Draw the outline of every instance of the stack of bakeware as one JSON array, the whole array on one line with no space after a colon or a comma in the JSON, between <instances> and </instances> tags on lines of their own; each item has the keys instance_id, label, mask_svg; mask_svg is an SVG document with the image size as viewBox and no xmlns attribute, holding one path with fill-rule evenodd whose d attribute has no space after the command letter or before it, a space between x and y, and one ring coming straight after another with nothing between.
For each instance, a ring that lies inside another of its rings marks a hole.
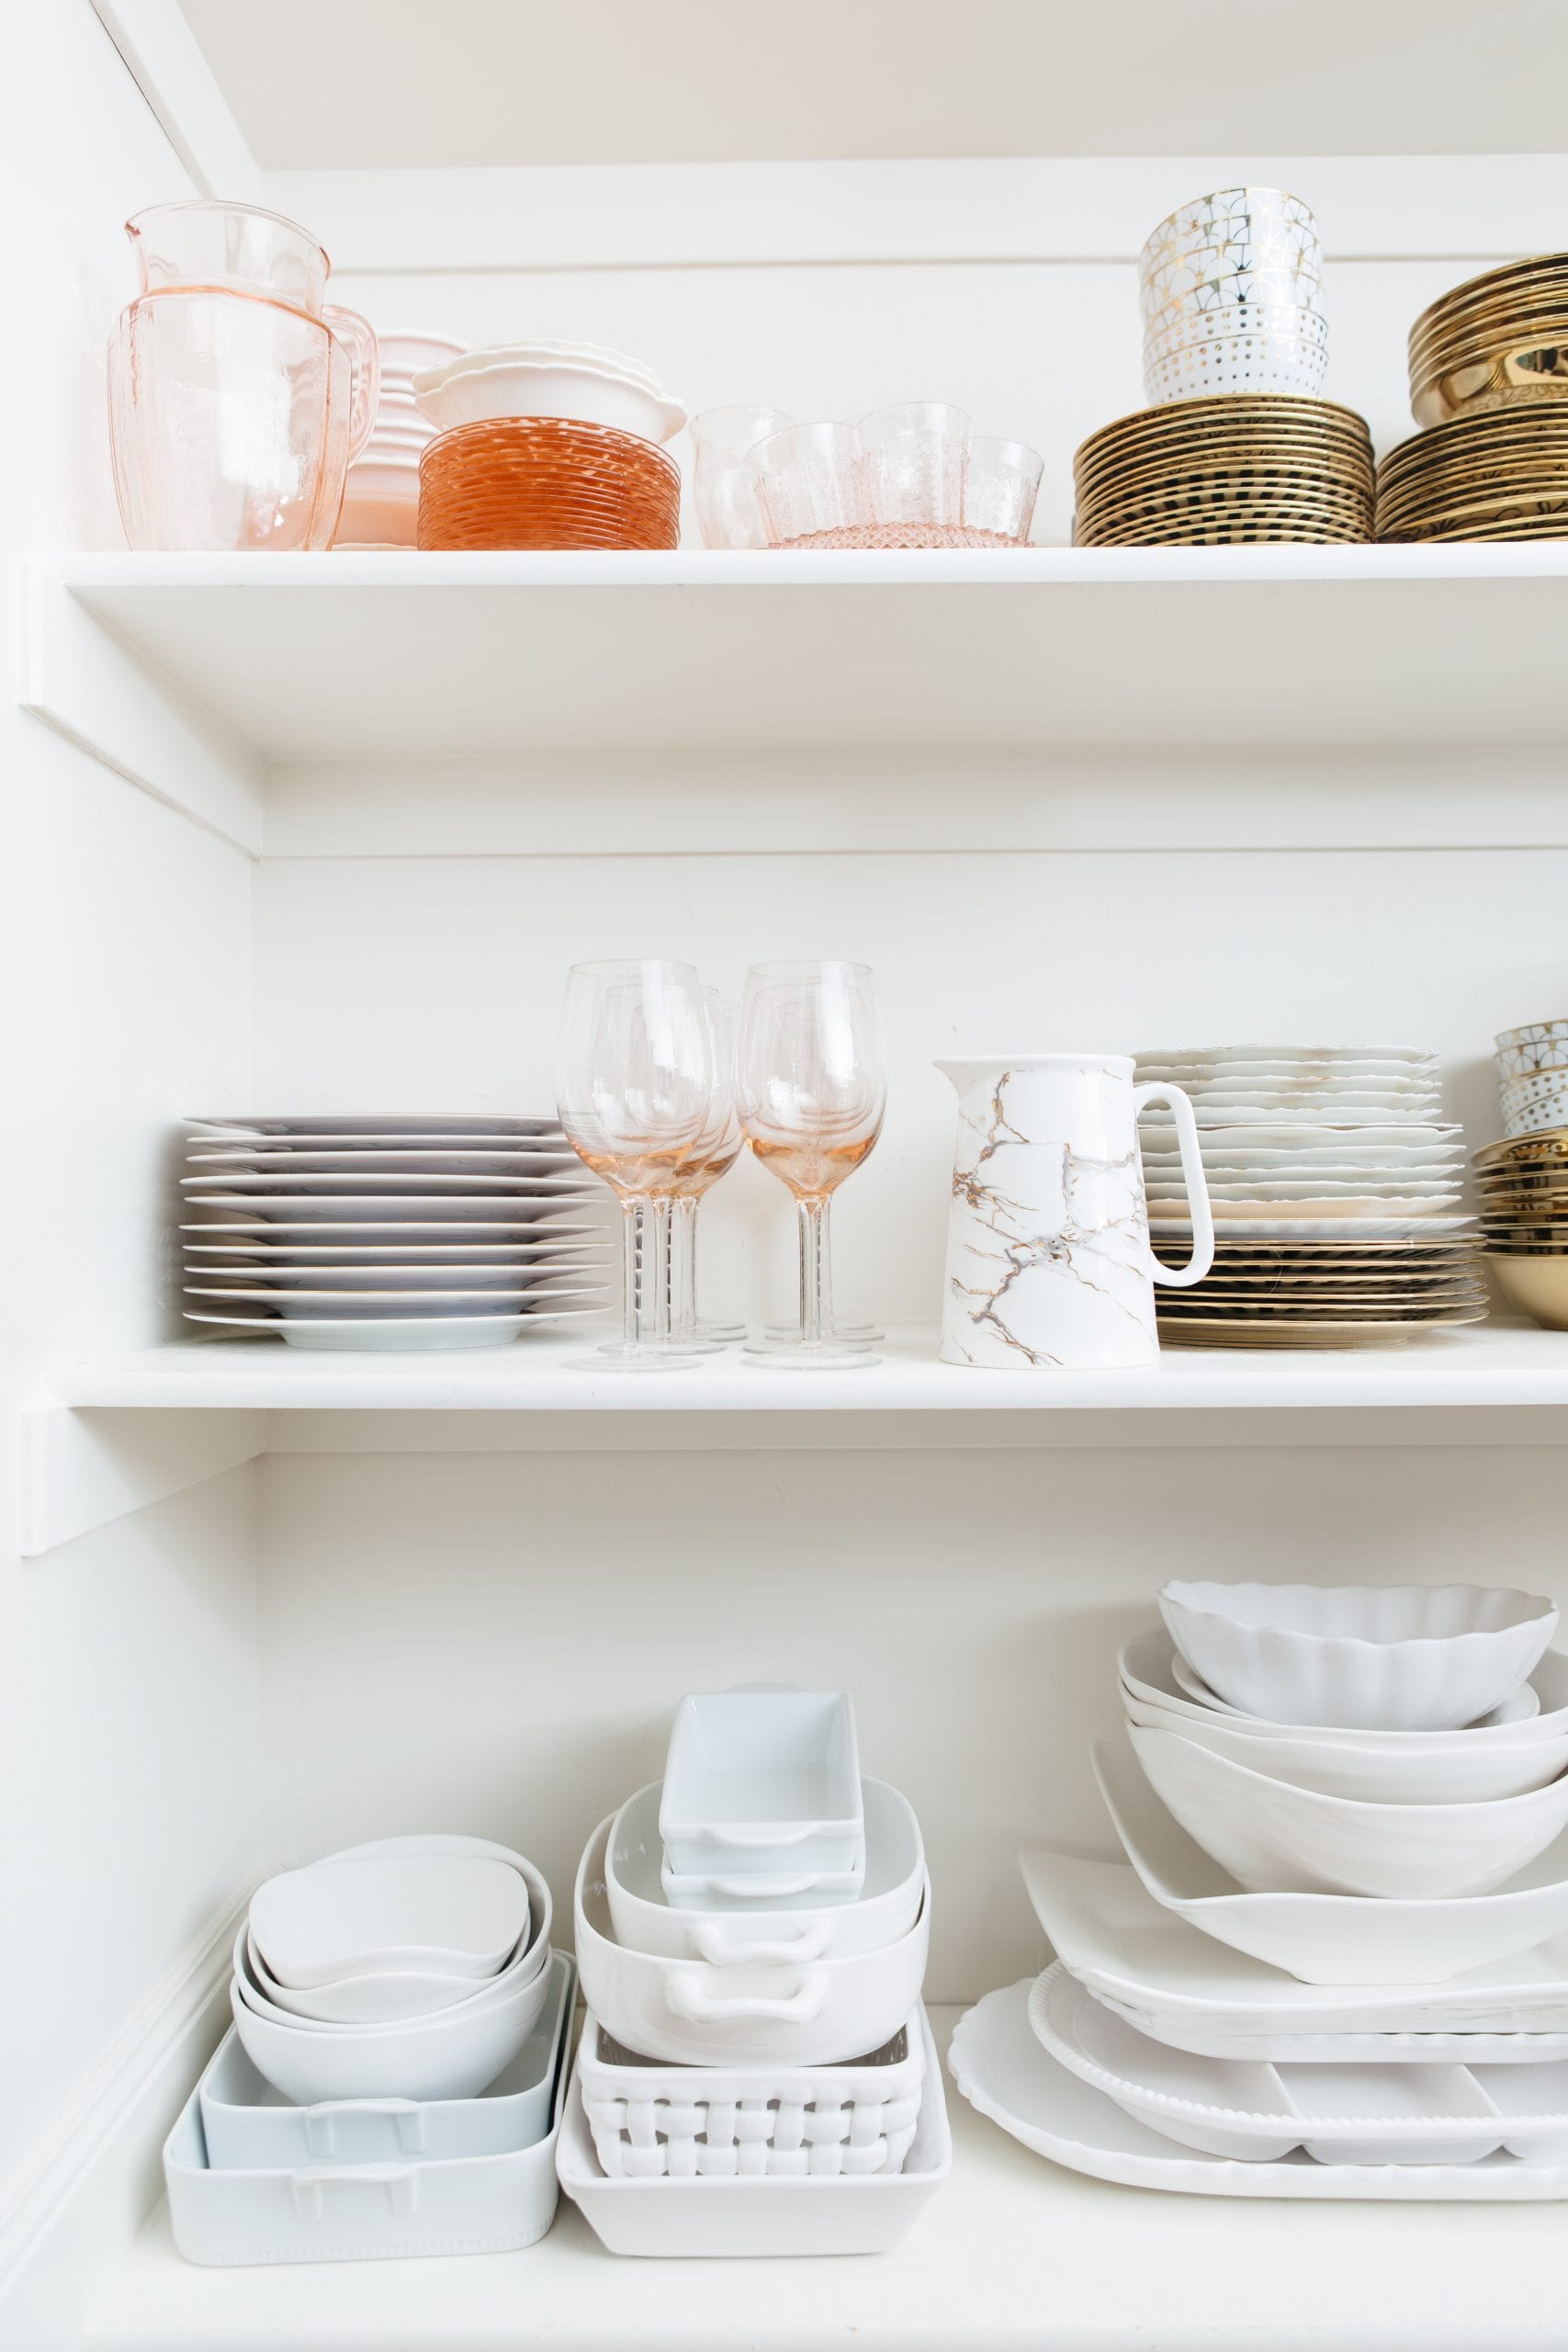
<instances>
[{"instance_id":1,"label":"stack of bakeware","mask_svg":"<svg viewBox=\"0 0 1568 2352\"><path fill-rule=\"evenodd\" d=\"M1042 1977L989 1996L959 2026L951 2058L961 2089L1015 2136L1060 2162L1110 2178L1213 2195L1507 2199L1568 2197L1568 1964L1557 1939L1568 1926L1568 1658L1548 1648L1558 1612L1535 1595L1484 1588L1314 1588L1176 1584L1160 1596L1165 1623L1122 1649L1120 1684L1130 1745L1097 1747L1094 1767L1124 1859L1100 1862L1043 1849L1021 1857L1026 1889L1057 1958Z\"/></svg>"},{"instance_id":2,"label":"stack of bakeware","mask_svg":"<svg viewBox=\"0 0 1568 2352\"><path fill-rule=\"evenodd\" d=\"M1179 1085L1192 1100L1216 1234L1213 1271L1191 1289L1156 1292L1161 1340L1182 1345L1318 1347L1394 1343L1485 1316L1475 1220L1462 1213L1463 1129L1441 1119L1438 1060L1430 1053L1402 1047L1257 1046L1163 1049L1137 1057L1138 1080ZM1147 1110L1140 1125L1151 1238L1179 1260L1192 1231L1170 1110Z\"/></svg>"},{"instance_id":3,"label":"stack of bakeware","mask_svg":"<svg viewBox=\"0 0 1568 2352\"><path fill-rule=\"evenodd\" d=\"M1312 213L1298 198L1267 187L1232 187L1190 200L1159 224L1145 243L1139 262L1145 394L1153 404L1217 395L1316 395L1327 366L1327 325L1321 305L1322 250Z\"/></svg>"},{"instance_id":4,"label":"stack of bakeware","mask_svg":"<svg viewBox=\"0 0 1568 2352\"><path fill-rule=\"evenodd\" d=\"M376 419L366 447L348 468L343 503L333 542L335 548L414 548L417 540L419 458L436 429L416 402L412 387L415 372L459 354L464 346L448 337L410 330L379 333L380 388Z\"/></svg>"},{"instance_id":5,"label":"stack of bakeware","mask_svg":"<svg viewBox=\"0 0 1568 2352\"><path fill-rule=\"evenodd\" d=\"M611 1256L604 1187L585 1170L554 1118L321 1114L269 1116L250 1114L193 1121L183 1186L186 1319L228 1333L276 1333L296 1347L389 1351L480 1347L508 1343L526 1329L602 1311L607 1298Z\"/></svg>"},{"instance_id":6,"label":"stack of bakeware","mask_svg":"<svg viewBox=\"0 0 1568 2352\"><path fill-rule=\"evenodd\" d=\"M595 1832L583 1855L575 1890L576 1940L586 2012L558 2158L562 2183L612 2252L723 2255L879 2251L903 2235L947 2171L949 2146L940 2075L920 1997L930 1933L930 1887L916 1816L896 1790L860 1775L852 1713L846 1695L769 1687L687 1698L677 1715L663 1781L640 1790Z\"/></svg>"},{"instance_id":7,"label":"stack of bakeware","mask_svg":"<svg viewBox=\"0 0 1568 2352\"><path fill-rule=\"evenodd\" d=\"M1348 410L1314 398L1234 392L1214 397L1190 398L1140 410L1102 428L1082 444L1075 457L1075 545L1363 544L1372 537L1373 477L1371 438L1364 419Z\"/></svg>"},{"instance_id":8,"label":"stack of bakeware","mask_svg":"<svg viewBox=\"0 0 1568 2352\"><path fill-rule=\"evenodd\" d=\"M1568 254L1558 254L1506 265L1459 286L1428 308L1411 329L1409 353L1412 411L1425 430L1388 453L1378 470L1377 533L1380 540L1513 541L1568 537Z\"/></svg>"},{"instance_id":9,"label":"stack of bakeware","mask_svg":"<svg viewBox=\"0 0 1568 2352\"><path fill-rule=\"evenodd\" d=\"M434 1835L379 1840L271 1879L258 1890L236 1942L231 1999L234 2021L165 2143L164 2165L175 2243L187 2260L207 2265L283 2263L501 2250L526 2245L548 2230L557 2200L555 2146L563 2101L575 1980L571 1961L550 1951L550 1893L525 1858L485 1840Z\"/></svg>"}]
</instances>

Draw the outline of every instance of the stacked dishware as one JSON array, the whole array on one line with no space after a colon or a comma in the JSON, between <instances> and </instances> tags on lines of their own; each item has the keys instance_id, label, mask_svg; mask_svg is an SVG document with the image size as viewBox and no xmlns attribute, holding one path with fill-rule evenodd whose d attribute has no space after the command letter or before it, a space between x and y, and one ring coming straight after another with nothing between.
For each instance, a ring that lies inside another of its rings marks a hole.
<instances>
[{"instance_id":1,"label":"stacked dishware","mask_svg":"<svg viewBox=\"0 0 1568 2352\"><path fill-rule=\"evenodd\" d=\"M1192 1101L1216 1235L1214 1270L1193 1288L1156 1294L1161 1341L1197 1345L1331 1346L1393 1342L1484 1317L1476 1219L1462 1214L1463 1128L1441 1119L1438 1062L1433 1054L1408 1048L1238 1046L1168 1049L1137 1057L1138 1080L1178 1084ZM1172 1112L1153 1106L1140 1119L1151 1238L1175 1261L1192 1232Z\"/></svg>"},{"instance_id":2,"label":"stacked dishware","mask_svg":"<svg viewBox=\"0 0 1568 2352\"><path fill-rule=\"evenodd\" d=\"M1362 544L1373 536L1373 467L1370 432L1359 414L1319 399L1275 394L1255 395L1237 387L1217 396L1186 398L1135 412L1095 432L1075 453L1075 545Z\"/></svg>"},{"instance_id":3,"label":"stacked dishware","mask_svg":"<svg viewBox=\"0 0 1568 2352\"><path fill-rule=\"evenodd\" d=\"M1553 1018L1499 1033L1495 1042L1504 1136L1472 1155L1488 1263L1507 1301L1549 1329L1568 1329L1568 1022Z\"/></svg>"},{"instance_id":4,"label":"stacked dishware","mask_svg":"<svg viewBox=\"0 0 1568 2352\"><path fill-rule=\"evenodd\" d=\"M854 424L826 422L782 425L749 447L742 462L767 546L804 548L995 548L1027 544L1043 461L1037 451L1019 442L976 435L967 413L948 403L916 401L869 413Z\"/></svg>"},{"instance_id":5,"label":"stacked dishware","mask_svg":"<svg viewBox=\"0 0 1568 2352\"><path fill-rule=\"evenodd\" d=\"M919 1826L905 1798L860 1772L852 1710L846 1695L766 1686L684 1699L676 1718L663 1781L640 1790L595 1832L583 1855L575 1893L576 1940L586 2012L559 2158L562 2183L612 2251L724 2255L876 2251L901 2236L947 2169L948 2143L939 2074L920 1997L930 1932L930 1890Z\"/></svg>"},{"instance_id":6,"label":"stacked dishware","mask_svg":"<svg viewBox=\"0 0 1568 2352\"><path fill-rule=\"evenodd\" d=\"M506 1344L529 1328L601 1312L607 1299L611 1254L604 1186L582 1168L554 1118L327 1114L242 1114L193 1121L183 1180L186 1319L226 1332L276 1332L293 1346L391 1351Z\"/></svg>"},{"instance_id":7,"label":"stacked dishware","mask_svg":"<svg viewBox=\"0 0 1568 2352\"><path fill-rule=\"evenodd\" d=\"M952 2062L961 2088L1029 2145L1102 2177L1211 2193L1400 2197L1568 2197L1568 1969L1552 1940L1568 1928L1568 1659L1549 1649L1558 1611L1529 1593L1473 1587L1349 1589L1171 1583L1160 1596L1164 1627L1137 1635L1122 1651L1120 1686L1131 1749L1097 1747L1094 1768L1126 1861L1097 1862L1043 1850L1021 1857L1027 1891L1058 1957L1041 1979L989 1996L958 2029Z\"/></svg>"},{"instance_id":8,"label":"stacked dishware","mask_svg":"<svg viewBox=\"0 0 1568 2352\"><path fill-rule=\"evenodd\" d=\"M460 355L464 346L454 339L409 329L379 334L380 381L376 416L365 448L348 468L343 503L333 542L335 548L413 548L417 543L420 456L436 430L417 404L413 390L415 373Z\"/></svg>"},{"instance_id":9,"label":"stacked dishware","mask_svg":"<svg viewBox=\"0 0 1568 2352\"><path fill-rule=\"evenodd\" d=\"M1327 362L1327 327L1321 305L1322 251L1313 214L1300 199L1275 188L1236 187L1208 194L1182 206L1152 232L1139 257L1145 396L1154 404L1219 395L1285 394L1311 398L1319 391Z\"/></svg>"},{"instance_id":10,"label":"stacked dishware","mask_svg":"<svg viewBox=\"0 0 1568 2352\"><path fill-rule=\"evenodd\" d=\"M623 355L593 345L536 341L471 351L415 376L414 390L420 409L437 433L420 456L418 543L423 548L673 548L679 537L680 470L662 446L686 424L685 408L667 397L654 370Z\"/></svg>"},{"instance_id":11,"label":"stacked dishware","mask_svg":"<svg viewBox=\"0 0 1568 2352\"><path fill-rule=\"evenodd\" d=\"M1378 537L1384 539L1513 541L1568 536L1568 255L1557 254L1506 265L1461 285L1427 309L1410 331L1411 409L1424 431L1390 452L1378 470Z\"/></svg>"},{"instance_id":12,"label":"stacked dishware","mask_svg":"<svg viewBox=\"0 0 1568 2352\"><path fill-rule=\"evenodd\" d=\"M175 2245L189 2260L211 2265L489 2251L527 2245L549 2228L557 2195L554 2150L564 2089L575 1977L570 1961L551 1955L551 1897L542 1875L518 1853L478 1838L434 1835L381 1839L270 1879L257 1891L233 1949L232 2024L168 2140L164 2157Z\"/></svg>"}]
</instances>

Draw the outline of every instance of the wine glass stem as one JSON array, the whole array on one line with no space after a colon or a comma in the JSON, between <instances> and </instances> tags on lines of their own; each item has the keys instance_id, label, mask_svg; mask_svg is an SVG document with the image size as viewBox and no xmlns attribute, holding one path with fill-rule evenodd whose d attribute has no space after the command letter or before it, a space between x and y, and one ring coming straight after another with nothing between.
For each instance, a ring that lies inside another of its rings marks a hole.
<instances>
[{"instance_id":1,"label":"wine glass stem","mask_svg":"<svg viewBox=\"0 0 1568 2352\"><path fill-rule=\"evenodd\" d=\"M623 1342L628 1350L636 1349L641 1342L638 1283L641 1226L644 1203L637 1198L624 1198L622 1202L623 1224Z\"/></svg>"},{"instance_id":2,"label":"wine glass stem","mask_svg":"<svg viewBox=\"0 0 1568 2352\"><path fill-rule=\"evenodd\" d=\"M650 1272L655 1343L667 1342L671 1336L671 1243L672 1206L669 1199L659 1199L652 1204L653 1220L652 1261Z\"/></svg>"},{"instance_id":3,"label":"wine glass stem","mask_svg":"<svg viewBox=\"0 0 1568 2352\"><path fill-rule=\"evenodd\" d=\"M693 1196L680 1198L675 1206L679 1242L676 1289L676 1333L684 1338L694 1335L697 1325L696 1274L696 1226L698 1201Z\"/></svg>"},{"instance_id":4,"label":"wine glass stem","mask_svg":"<svg viewBox=\"0 0 1568 2352\"><path fill-rule=\"evenodd\" d=\"M827 1210L826 1200L800 1198L797 1202L800 1238L800 1288L801 1334L804 1343L814 1347L821 1342L824 1331L823 1272L825 1261L823 1248Z\"/></svg>"},{"instance_id":5,"label":"wine glass stem","mask_svg":"<svg viewBox=\"0 0 1568 2352\"><path fill-rule=\"evenodd\" d=\"M823 1335L830 1337L835 1329L830 1229L831 1195L827 1195L820 1204L820 1219L818 1230L818 1288Z\"/></svg>"}]
</instances>

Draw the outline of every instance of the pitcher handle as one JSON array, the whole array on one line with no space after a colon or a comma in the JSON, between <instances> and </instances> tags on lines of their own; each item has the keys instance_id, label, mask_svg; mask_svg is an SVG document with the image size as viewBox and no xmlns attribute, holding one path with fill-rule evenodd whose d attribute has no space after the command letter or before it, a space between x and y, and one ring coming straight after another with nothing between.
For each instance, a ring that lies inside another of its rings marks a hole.
<instances>
[{"instance_id":1,"label":"pitcher handle","mask_svg":"<svg viewBox=\"0 0 1568 2352\"><path fill-rule=\"evenodd\" d=\"M376 418L380 389L380 367L378 337L374 329L361 314L343 306L324 305L320 316L348 354L351 365L348 463L357 458L368 440Z\"/></svg>"},{"instance_id":2,"label":"pitcher handle","mask_svg":"<svg viewBox=\"0 0 1568 2352\"><path fill-rule=\"evenodd\" d=\"M1183 1176L1193 1230L1192 1246L1187 1265L1176 1271L1156 1259L1150 1245L1147 1251L1147 1272L1155 1282L1175 1287L1190 1287L1210 1272L1214 1260L1214 1234L1210 1197L1201 1159L1199 1132L1190 1099L1179 1086L1152 1082L1134 1088L1134 1121L1151 1101L1167 1103L1174 1115Z\"/></svg>"}]
</instances>

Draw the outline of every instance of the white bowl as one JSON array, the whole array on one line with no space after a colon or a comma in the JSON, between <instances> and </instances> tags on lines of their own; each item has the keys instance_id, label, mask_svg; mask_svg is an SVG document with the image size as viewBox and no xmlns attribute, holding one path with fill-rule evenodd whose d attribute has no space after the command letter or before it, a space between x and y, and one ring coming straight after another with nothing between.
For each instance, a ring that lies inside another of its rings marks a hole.
<instances>
[{"instance_id":1,"label":"white bowl","mask_svg":"<svg viewBox=\"0 0 1568 2352\"><path fill-rule=\"evenodd\" d=\"M909 1933L878 1951L804 1963L708 1965L625 1950L615 1939L604 1877L611 1819L605 1818L584 1850L575 1888L576 1953L585 2002L615 2039L644 2057L681 2065L837 2064L877 2050L906 2021L919 1997L928 1951L931 1901L929 1878L923 1881L920 1912Z\"/></svg>"},{"instance_id":2,"label":"white bowl","mask_svg":"<svg viewBox=\"0 0 1568 2352\"><path fill-rule=\"evenodd\" d=\"M253 1986L278 2014L319 2025L370 2025L397 2023L436 2013L474 1998L481 1986L488 1990L512 1982L513 1971L504 1969L498 1976L482 1980L422 1972L375 1973L302 1991L281 1984L267 1972L252 1939L247 1939L243 1953L245 1972L239 1975L243 1994Z\"/></svg>"},{"instance_id":3,"label":"white bowl","mask_svg":"<svg viewBox=\"0 0 1568 2352\"><path fill-rule=\"evenodd\" d=\"M1247 1713L1219 1698L1178 1652L1172 1652L1172 1676L1179 1690L1201 1710L1206 1720L1223 1723L1254 1733L1289 1738L1303 1729L1320 1729L1328 1736L1369 1740L1455 1740L1477 1729L1504 1723L1525 1724L1539 1713L1539 1697L1530 1682L1524 1683L1498 1706L1472 1724L1441 1731L1410 1732L1304 1726L1282 1724Z\"/></svg>"},{"instance_id":4,"label":"white bowl","mask_svg":"<svg viewBox=\"0 0 1568 2352\"><path fill-rule=\"evenodd\" d=\"M523 2045L547 2000L552 1973L547 1964L522 1978L504 1995L390 2027L310 2027L295 2018L283 2024L256 2013L236 1981L231 1989L231 2004L240 2041L255 2067L285 2097L302 2106L343 2098L396 2098L423 2101L478 2096L508 2065Z\"/></svg>"},{"instance_id":5,"label":"white bowl","mask_svg":"<svg viewBox=\"0 0 1568 2352\"><path fill-rule=\"evenodd\" d=\"M726 1692L687 1695L679 1704L670 1743L658 1823L668 1865L677 1874L837 1874L864 1869L864 1824L853 1707L845 1692L744 1686Z\"/></svg>"},{"instance_id":6,"label":"white bowl","mask_svg":"<svg viewBox=\"0 0 1568 2352\"><path fill-rule=\"evenodd\" d=\"M658 1817L661 1784L654 1783L627 1801L613 1821L605 1865L607 1896L615 1939L626 1949L721 1967L739 1962L805 1962L878 1950L908 1934L919 1916L926 1870L919 1824L907 1800L885 1782L863 1780L866 1852L864 1885L859 1901L811 1907L809 1896L797 1908L695 1909L672 1906L663 1894Z\"/></svg>"},{"instance_id":7,"label":"white bowl","mask_svg":"<svg viewBox=\"0 0 1568 2352\"><path fill-rule=\"evenodd\" d=\"M1178 1732L1131 1725L1128 1736L1151 1786L1191 1838L1246 1889L1268 1892L1323 1892L1399 1898L1455 1897L1484 1894L1524 1869L1568 1826L1568 1777L1529 1792L1492 1802L1441 1804L1365 1803L1302 1789L1216 1754Z\"/></svg>"},{"instance_id":8,"label":"white bowl","mask_svg":"<svg viewBox=\"0 0 1568 2352\"><path fill-rule=\"evenodd\" d=\"M1168 1583L1159 1596L1159 1607L1177 1646L1211 1690L1232 1705L1280 1724L1369 1729L1455 1729L1473 1723L1526 1683L1553 1635L1558 1611L1548 1600L1507 1589L1470 1586L1338 1587L1176 1582Z\"/></svg>"},{"instance_id":9,"label":"white bowl","mask_svg":"<svg viewBox=\"0 0 1568 2352\"><path fill-rule=\"evenodd\" d=\"M688 421L685 409L638 379L584 363L495 357L478 365L480 355L469 355L466 360L420 373L413 381L420 406L442 432L491 419L530 416L561 418L615 429L658 445L670 440Z\"/></svg>"},{"instance_id":10,"label":"white bowl","mask_svg":"<svg viewBox=\"0 0 1568 2352\"><path fill-rule=\"evenodd\" d=\"M527 1883L511 1865L492 1859L465 1855L416 1856L387 1855L336 1859L273 1876L258 1889L250 1905L250 1930L271 1974L283 1985L302 1990L367 1974L415 1970L478 1979L494 1976L528 1940L530 1905Z\"/></svg>"},{"instance_id":11,"label":"white bowl","mask_svg":"<svg viewBox=\"0 0 1568 2352\"><path fill-rule=\"evenodd\" d=\"M1130 1724L1174 1732L1224 1758L1298 1788L1372 1804L1427 1804L1478 1803L1519 1795L1544 1787L1568 1769L1568 1729L1552 1738L1504 1745L1456 1735L1390 1735L1388 1746L1370 1753L1328 1732L1258 1734L1247 1718L1200 1720L1201 1710L1184 1716L1144 1701L1123 1683L1122 1698ZM1394 1745L1446 1737L1450 1746Z\"/></svg>"},{"instance_id":12,"label":"white bowl","mask_svg":"<svg viewBox=\"0 0 1568 2352\"><path fill-rule=\"evenodd\" d=\"M1389 1899L1333 1894L1246 1892L1198 1846L1156 1798L1131 1756L1102 1742L1092 1750L1097 1780L1128 1860L1153 1899L1203 1932L1310 1984L1406 1988L1435 1984L1526 1951L1568 1929L1568 1833L1560 1838L1510 1883L1486 1894L1456 1898Z\"/></svg>"},{"instance_id":13,"label":"white bowl","mask_svg":"<svg viewBox=\"0 0 1568 2352\"><path fill-rule=\"evenodd\" d=\"M548 1965L549 1946L535 1936L498 1976L470 1982L464 2000L442 2005L439 2009L352 2018L312 2015L309 2009L290 2007L278 1999L276 1984L258 1960L253 1938L242 1928L233 1949L233 1981L244 2003L256 2016L283 2027L314 2034L371 2031L454 2011L458 2007L472 2010L497 2005ZM363 1979L364 1984L397 1982L397 1979ZM332 1987L324 1989L331 2004L335 1998ZM296 1996L306 2001L317 1997L313 1993Z\"/></svg>"}]
</instances>

